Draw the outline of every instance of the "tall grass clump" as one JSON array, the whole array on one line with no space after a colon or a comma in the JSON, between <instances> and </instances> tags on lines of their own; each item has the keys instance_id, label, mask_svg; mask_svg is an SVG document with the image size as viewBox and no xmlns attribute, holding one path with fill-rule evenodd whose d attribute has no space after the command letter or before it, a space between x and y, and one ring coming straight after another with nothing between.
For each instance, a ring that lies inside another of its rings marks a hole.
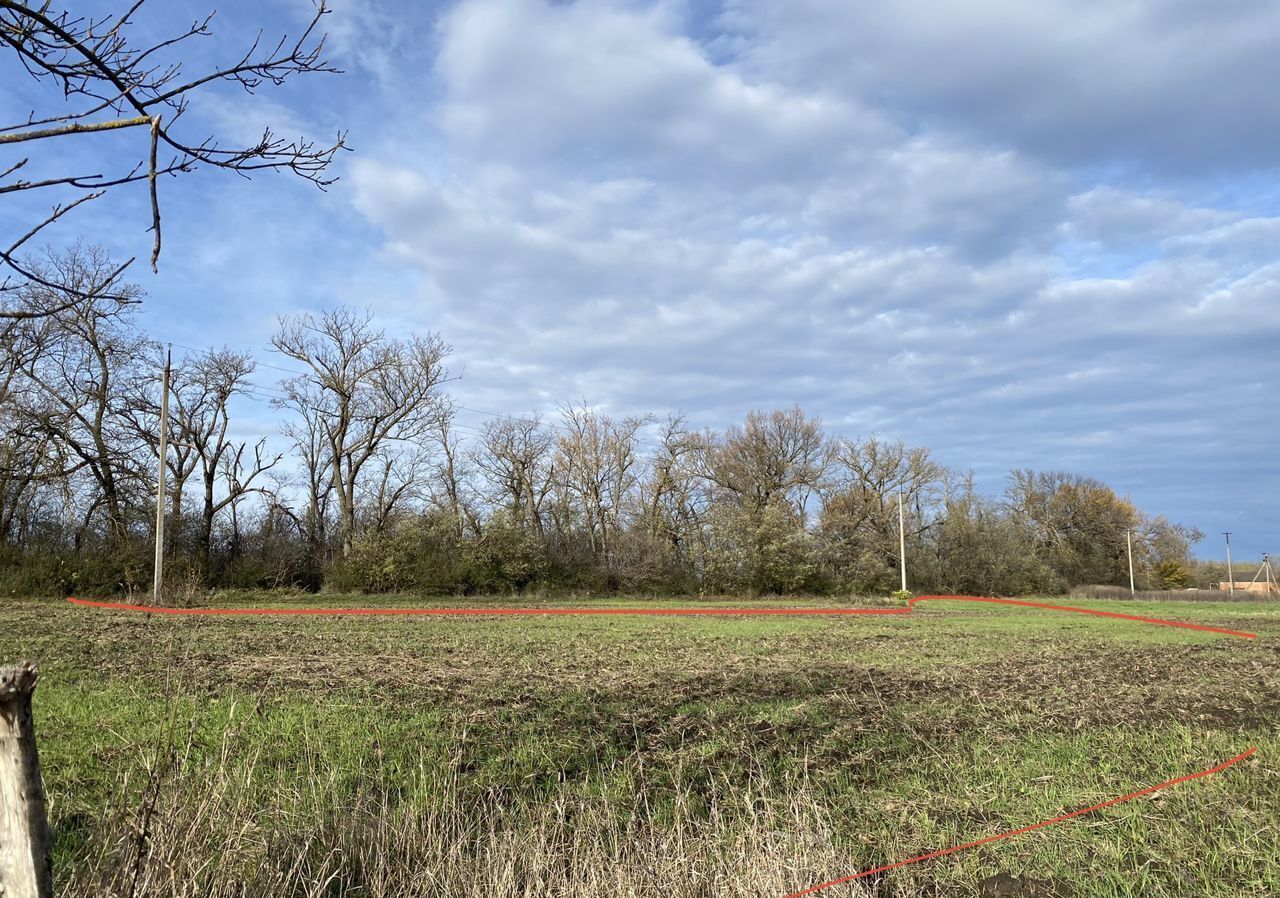
<instances>
[{"instance_id":1,"label":"tall grass clump","mask_svg":"<svg viewBox=\"0 0 1280 898\"><path fill-rule=\"evenodd\" d=\"M715 896L772 898L855 869L854 859L836 846L830 819L803 783L785 789L760 777L723 802L711 800L677 770L658 807L642 789L618 789L603 780L541 802L511 797L509 790L468 791L456 764L389 773L374 756L355 770L305 760L294 770L273 769L255 749L238 750L236 731L229 725L218 747L201 749L191 736L146 752L139 776L124 781L97 819L78 821L82 831L70 855L59 858L59 895L71 898L317 898L342 895L372 898L497 898L522 896L669 898ZM627 770L621 778L643 777L643 771Z\"/></svg>"}]
</instances>

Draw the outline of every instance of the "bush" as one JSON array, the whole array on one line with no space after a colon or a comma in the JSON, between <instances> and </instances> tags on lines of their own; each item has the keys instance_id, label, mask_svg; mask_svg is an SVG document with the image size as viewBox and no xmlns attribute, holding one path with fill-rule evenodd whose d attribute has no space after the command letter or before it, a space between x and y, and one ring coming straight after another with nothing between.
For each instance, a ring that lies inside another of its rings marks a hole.
<instances>
[{"instance_id":1,"label":"bush","mask_svg":"<svg viewBox=\"0 0 1280 898\"><path fill-rule=\"evenodd\" d=\"M18 597L113 596L132 594L150 584L152 565L144 546L130 546L108 554L90 554L78 558L69 551L23 551L10 547L0 550L0 595Z\"/></svg>"},{"instance_id":2,"label":"bush","mask_svg":"<svg viewBox=\"0 0 1280 898\"><path fill-rule=\"evenodd\" d=\"M470 556L474 587L484 592L521 591L545 576L550 570L549 560L541 541L525 527L511 520L508 514L501 512L493 516L484 528L481 538L471 546Z\"/></svg>"},{"instance_id":3,"label":"bush","mask_svg":"<svg viewBox=\"0 0 1280 898\"><path fill-rule=\"evenodd\" d=\"M1183 560L1171 559L1160 562L1156 569L1156 578L1159 582L1160 588L1166 590L1185 589L1192 585L1192 574L1188 565Z\"/></svg>"},{"instance_id":4,"label":"bush","mask_svg":"<svg viewBox=\"0 0 1280 898\"><path fill-rule=\"evenodd\" d=\"M762 508L721 508L711 521L711 538L702 558L704 588L709 591L727 593L747 591L758 594L785 594L823 591L814 538L803 527L793 509L783 503Z\"/></svg>"},{"instance_id":5,"label":"bush","mask_svg":"<svg viewBox=\"0 0 1280 898\"><path fill-rule=\"evenodd\" d=\"M450 516L443 514L422 515L392 522L385 530L368 533L356 540L349 554L332 562L326 570L325 585L327 589L340 592L356 591L373 593L410 591L426 594L447 594L468 591L473 579L467 552L458 535L456 524Z\"/></svg>"}]
</instances>

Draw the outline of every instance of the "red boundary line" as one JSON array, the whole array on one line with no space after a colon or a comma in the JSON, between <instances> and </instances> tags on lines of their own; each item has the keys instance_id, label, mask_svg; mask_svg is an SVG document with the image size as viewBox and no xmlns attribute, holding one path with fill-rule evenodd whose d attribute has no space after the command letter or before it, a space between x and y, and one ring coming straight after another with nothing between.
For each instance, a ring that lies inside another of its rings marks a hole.
<instances>
[{"instance_id":1,"label":"red boundary line","mask_svg":"<svg viewBox=\"0 0 1280 898\"><path fill-rule=\"evenodd\" d=\"M313 607L291 608L175 608L91 600L68 597L67 601L74 604L99 608L180 616L289 616L294 615L317 616L333 615L338 616L608 616L736 616L769 615L781 616L828 615L898 615L911 613L909 608L671 608L564 608L549 607L497 608L474 607L412 608L319 608Z\"/></svg>"},{"instance_id":2,"label":"red boundary line","mask_svg":"<svg viewBox=\"0 0 1280 898\"><path fill-rule=\"evenodd\" d=\"M313 608L173 608L67 597L66 601L73 604L105 609L177 616L536 616L818 616L899 615L912 613L917 602L946 600L1008 605L1090 615L1213 633L1241 638L1256 639L1258 634L1185 622L1023 600L968 596L931 595L912 598L906 608L557 608Z\"/></svg>"},{"instance_id":3,"label":"red boundary line","mask_svg":"<svg viewBox=\"0 0 1280 898\"><path fill-rule=\"evenodd\" d=\"M1029 607L1047 610L1083 614L1150 624L1174 627L1251 639L1258 638L1255 633L1227 629L1186 622L1140 616L1107 611L1014 599L968 596L937 595L916 597L910 600L909 607L913 608L917 602L943 600L952 600Z\"/></svg>"},{"instance_id":4,"label":"red boundary line","mask_svg":"<svg viewBox=\"0 0 1280 898\"><path fill-rule=\"evenodd\" d=\"M833 880L789 894L783 898L800 898L837 885L847 884L860 879L922 861L938 858L961 851L1037 830L1128 801L1182 783L1216 774L1253 755L1258 750L1255 746L1231 759L1206 770L1177 778L1047 820L966 843L871 869L849 876Z\"/></svg>"},{"instance_id":5,"label":"red boundary line","mask_svg":"<svg viewBox=\"0 0 1280 898\"><path fill-rule=\"evenodd\" d=\"M1017 606L1088 615L1213 633L1240 638L1256 639L1258 634L1179 621L1022 600L970 596L933 595L913 598L905 608L549 608L238 608L184 609L90 600L67 597L68 603L98 608L179 616L343 616L531 616L536 615L633 616L740 616L893 615L910 614L918 602L950 600ZM1256 746L1229 760L1207 770L1173 779L1129 794L1030 825L853 874L788 894L783 898L801 898L816 892L923 861L934 859L1051 826L1176 785L1218 773L1256 753Z\"/></svg>"}]
</instances>

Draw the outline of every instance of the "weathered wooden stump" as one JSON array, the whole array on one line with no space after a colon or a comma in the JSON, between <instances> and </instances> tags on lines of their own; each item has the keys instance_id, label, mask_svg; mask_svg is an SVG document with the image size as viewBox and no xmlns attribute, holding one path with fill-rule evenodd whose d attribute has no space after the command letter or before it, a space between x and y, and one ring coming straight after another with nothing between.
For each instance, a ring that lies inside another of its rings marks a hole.
<instances>
[{"instance_id":1,"label":"weathered wooden stump","mask_svg":"<svg viewBox=\"0 0 1280 898\"><path fill-rule=\"evenodd\" d=\"M0 898L52 898L52 863L45 794L39 766L32 710L32 698L38 676L36 665L29 663L0 666Z\"/></svg>"}]
</instances>

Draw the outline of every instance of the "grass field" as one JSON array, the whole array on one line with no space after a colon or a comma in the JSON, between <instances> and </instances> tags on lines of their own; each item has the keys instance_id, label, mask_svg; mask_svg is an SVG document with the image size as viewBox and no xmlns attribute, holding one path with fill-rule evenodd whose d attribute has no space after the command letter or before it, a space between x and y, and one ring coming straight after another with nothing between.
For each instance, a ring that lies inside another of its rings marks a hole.
<instances>
[{"instance_id":1,"label":"grass field","mask_svg":"<svg viewBox=\"0 0 1280 898\"><path fill-rule=\"evenodd\" d=\"M153 618L42 601L10 601L0 607L0 659L34 658L45 672L35 699L54 825L56 874L61 895L320 896L780 896L844 875L1025 825L1212 766L1256 745L1258 754L1224 772L1050 828L820 892L829 896L1206 896L1275 896L1280 887L1280 607L1254 604L1062 602L1258 632L1257 641L1047 611L934 603L902 617ZM422 600L326 597L307 604L433 604Z\"/></svg>"}]
</instances>

